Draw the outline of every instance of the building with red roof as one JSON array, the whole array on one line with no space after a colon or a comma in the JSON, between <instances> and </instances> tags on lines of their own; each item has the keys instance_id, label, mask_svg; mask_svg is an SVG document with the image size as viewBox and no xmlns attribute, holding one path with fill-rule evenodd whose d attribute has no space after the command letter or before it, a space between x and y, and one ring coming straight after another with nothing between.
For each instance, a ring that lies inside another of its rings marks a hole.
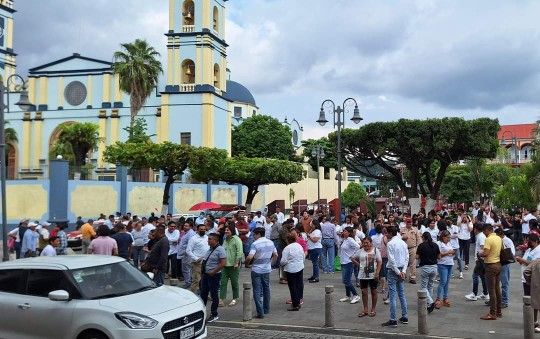
<instances>
[{"instance_id":1,"label":"building with red roof","mask_svg":"<svg viewBox=\"0 0 540 339\"><path fill-rule=\"evenodd\" d=\"M530 161L533 151L533 143L535 138L536 132L539 127L539 123L530 123L526 124L501 125L498 135L498 139L501 146L507 149L508 155L502 160L505 162L512 163L518 165Z\"/></svg>"}]
</instances>

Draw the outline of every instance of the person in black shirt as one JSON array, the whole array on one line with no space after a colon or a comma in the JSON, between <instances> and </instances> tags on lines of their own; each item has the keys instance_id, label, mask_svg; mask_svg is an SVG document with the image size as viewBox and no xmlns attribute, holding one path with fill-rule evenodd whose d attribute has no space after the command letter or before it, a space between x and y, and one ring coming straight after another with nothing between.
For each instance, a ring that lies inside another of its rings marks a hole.
<instances>
[{"instance_id":1,"label":"person in black shirt","mask_svg":"<svg viewBox=\"0 0 540 339\"><path fill-rule=\"evenodd\" d=\"M432 291L433 285L437 272L437 263L440 253L439 246L435 243L432 240L431 234L427 231L422 234L422 242L417 249L417 259L419 260L421 283L420 290L427 290L428 312L431 313L435 307L435 304L432 298Z\"/></svg>"},{"instance_id":2,"label":"person in black shirt","mask_svg":"<svg viewBox=\"0 0 540 339\"><path fill-rule=\"evenodd\" d=\"M126 227L123 223L118 223L116 227L117 232L110 237L116 240L118 248L118 256L123 258L129 260L131 256L131 247L133 242L133 238L131 234L126 232Z\"/></svg>"}]
</instances>

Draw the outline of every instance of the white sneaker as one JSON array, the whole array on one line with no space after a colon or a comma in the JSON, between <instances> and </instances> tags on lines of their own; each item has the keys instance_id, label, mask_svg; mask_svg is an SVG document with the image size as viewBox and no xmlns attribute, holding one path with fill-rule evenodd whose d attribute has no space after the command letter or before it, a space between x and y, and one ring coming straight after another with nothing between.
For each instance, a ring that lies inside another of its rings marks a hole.
<instances>
[{"instance_id":1,"label":"white sneaker","mask_svg":"<svg viewBox=\"0 0 540 339\"><path fill-rule=\"evenodd\" d=\"M478 299L478 297L473 293L471 293L467 295L466 294L465 299L466 299L470 301L477 301Z\"/></svg>"},{"instance_id":2,"label":"white sneaker","mask_svg":"<svg viewBox=\"0 0 540 339\"><path fill-rule=\"evenodd\" d=\"M228 306L230 306L231 307L236 305L237 301L234 299L232 299Z\"/></svg>"},{"instance_id":3,"label":"white sneaker","mask_svg":"<svg viewBox=\"0 0 540 339\"><path fill-rule=\"evenodd\" d=\"M339 300L341 302L349 302L350 300L350 298L348 297L344 297Z\"/></svg>"},{"instance_id":4,"label":"white sneaker","mask_svg":"<svg viewBox=\"0 0 540 339\"><path fill-rule=\"evenodd\" d=\"M361 299L361 297L357 295L355 296L354 296L350 302L350 304L354 304L359 302Z\"/></svg>"},{"instance_id":5,"label":"white sneaker","mask_svg":"<svg viewBox=\"0 0 540 339\"><path fill-rule=\"evenodd\" d=\"M459 279L464 279L463 273L461 272L460 271Z\"/></svg>"},{"instance_id":6,"label":"white sneaker","mask_svg":"<svg viewBox=\"0 0 540 339\"><path fill-rule=\"evenodd\" d=\"M481 298L487 301L491 300L490 299L489 294L485 294L487 295L482 295Z\"/></svg>"},{"instance_id":7,"label":"white sneaker","mask_svg":"<svg viewBox=\"0 0 540 339\"><path fill-rule=\"evenodd\" d=\"M384 305L385 304L389 304L390 303L389 299L384 299L386 300L383 300Z\"/></svg>"}]
</instances>

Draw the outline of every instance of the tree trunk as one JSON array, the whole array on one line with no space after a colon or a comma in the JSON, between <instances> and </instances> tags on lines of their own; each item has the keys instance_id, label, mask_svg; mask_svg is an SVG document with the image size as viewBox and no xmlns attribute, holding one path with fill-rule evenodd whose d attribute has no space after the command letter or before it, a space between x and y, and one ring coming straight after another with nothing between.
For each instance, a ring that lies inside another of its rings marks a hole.
<instances>
[{"instance_id":1,"label":"tree trunk","mask_svg":"<svg viewBox=\"0 0 540 339\"><path fill-rule=\"evenodd\" d=\"M410 210L411 214L418 214L421 208L421 199L420 197L410 198L410 197L408 198L411 211Z\"/></svg>"},{"instance_id":2,"label":"tree trunk","mask_svg":"<svg viewBox=\"0 0 540 339\"><path fill-rule=\"evenodd\" d=\"M246 197L246 204L245 202L246 208L246 213L250 213L251 211L252 204L255 197L258 192L258 186L247 186L248 189Z\"/></svg>"},{"instance_id":3,"label":"tree trunk","mask_svg":"<svg viewBox=\"0 0 540 339\"><path fill-rule=\"evenodd\" d=\"M436 200L431 198L432 197L426 197L426 204L425 209L428 214L429 212L429 211L433 210L436 204Z\"/></svg>"},{"instance_id":4,"label":"tree trunk","mask_svg":"<svg viewBox=\"0 0 540 339\"><path fill-rule=\"evenodd\" d=\"M164 189L163 193L162 210L162 214L167 214L168 210L170 194L170 189L175 180L174 175L172 176L167 175L167 180L166 180Z\"/></svg>"}]
</instances>

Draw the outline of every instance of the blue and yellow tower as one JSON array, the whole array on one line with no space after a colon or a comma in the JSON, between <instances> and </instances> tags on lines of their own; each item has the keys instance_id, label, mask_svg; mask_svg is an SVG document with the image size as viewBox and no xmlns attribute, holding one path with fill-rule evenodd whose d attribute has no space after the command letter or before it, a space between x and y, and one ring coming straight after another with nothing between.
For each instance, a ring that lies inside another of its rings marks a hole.
<instances>
[{"instance_id":1,"label":"blue and yellow tower","mask_svg":"<svg viewBox=\"0 0 540 339\"><path fill-rule=\"evenodd\" d=\"M16 55L13 50L13 13L17 12L13 8L13 2L10 0L0 0L0 73L5 85L8 77L16 72Z\"/></svg>"}]
</instances>

